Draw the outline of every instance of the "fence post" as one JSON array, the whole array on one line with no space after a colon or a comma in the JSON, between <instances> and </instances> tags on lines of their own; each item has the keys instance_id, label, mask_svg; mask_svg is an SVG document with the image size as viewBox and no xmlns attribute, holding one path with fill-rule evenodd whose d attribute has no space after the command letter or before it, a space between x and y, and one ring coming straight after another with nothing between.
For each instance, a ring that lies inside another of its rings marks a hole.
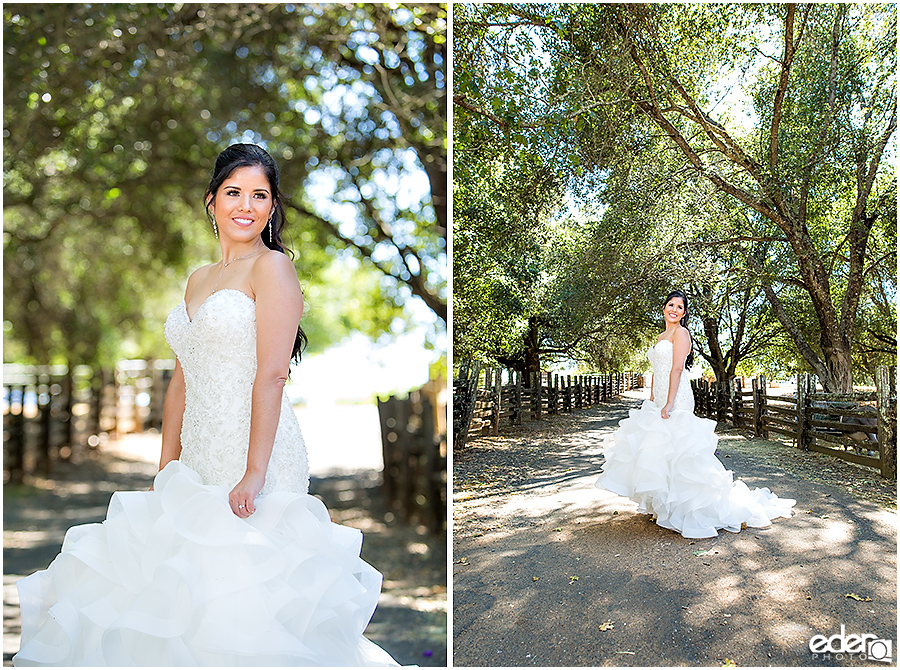
<instances>
[{"instance_id":1,"label":"fence post","mask_svg":"<svg viewBox=\"0 0 900 670\"><path fill-rule=\"evenodd\" d=\"M51 437L53 400L51 394L52 381L48 370L46 377L46 386L42 374L37 376L35 389L38 406L39 430L38 436L36 469L49 478L52 472L52 448ZM46 387L46 402L41 404L42 389Z\"/></svg>"},{"instance_id":2,"label":"fence post","mask_svg":"<svg viewBox=\"0 0 900 670\"><path fill-rule=\"evenodd\" d=\"M760 436L767 439L769 436L769 432L765 420L767 413L767 397L766 399L768 385L766 376L761 374L759 378L760 380L759 400L760 406Z\"/></svg>"},{"instance_id":3,"label":"fence post","mask_svg":"<svg viewBox=\"0 0 900 670\"><path fill-rule=\"evenodd\" d=\"M556 401L556 412L559 413L563 411L563 399L562 395L563 391L563 386L559 375L554 375L554 386Z\"/></svg>"},{"instance_id":4,"label":"fence post","mask_svg":"<svg viewBox=\"0 0 900 670\"><path fill-rule=\"evenodd\" d=\"M416 501L418 503L422 494L425 499L426 519L434 532L441 532L446 522L446 504L443 497L444 493L442 470L446 468L440 453L440 440L436 438L435 414L430 398L421 388L416 394L420 400L420 414L422 422L418 435L421 469L418 490L419 495Z\"/></svg>"},{"instance_id":5,"label":"fence post","mask_svg":"<svg viewBox=\"0 0 900 670\"><path fill-rule=\"evenodd\" d=\"M896 367L890 366L879 366L876 370L877 432L882 476L889 479L894 479L897 475L896 446L896 406L891 413L891 405L897 402L892 399L896 392Z\"/></svg>"},{"instance_id":6,"label":"fence post","mask_svg":"<svg viewBox=\"0 0 900 670\"><path fill-rule=\"evenodd\" d=\"M547 385L548 383L548 412L551 414L558 414L557 401L558 398L556 385L558 376L548 372Z\"/></svg>"},{"instance_id":7,"label":"fence post","mask_svg":"<svg viewBox=\"0 0 900 670\"><path fill-rule=\"evenodd\" d=\"M692 389L694 393L695 406L694 411L697 416L703 416L703 379L697 379L691 381Z\"/></svg>"},{"instance_id":8,"label":"fence post","mask_svg":"<svg viewBox=\"0 0 900 670\"><path fill-rule=\"evenodd\" d=\"M710 409L709 386L709 382L705 380L701 380L702 398L703 396L702 405L703 403L704 412L703 416L707 418L711 417Z\"/></svg>"},{"instance_id":9,"label":"fence post","mask_svg":"<svg viewBox=\"0 0 900 670\"><path fill-rule=\"evenodd\" d=\"M62 442L64 447L60 452L60 458L63 460L69 460L74 450L74 422L73 412L75 388L74 377L73 365L68 363L62 385L63 401L63 418L64 434Z\"/></svg>"},{"instance_id":10,"label":"fence post","mask_svg":"<svg viewBox=\"0 0 900 670\"><path fill-rule=\"evenodd\" d=\"M23 482L25 467L25 458L26 446L24 405L25 385L8 385L7 389L9 406L8 415L9 424L8 433L8 447L6 463L10 476L9 484L19 484ZM13 409L13 404L18 404L19 411L14 414ZM18 396L18 403L14 403L14 398Z\"/></svg>"},{"instance_id":11,"label":"fence post","mask_svg":"<svg viewBox=\"0 0 900 670\"><path fill-rule=\"evenodd\" d=\"M515 375L514 394L513 402L512 423L514 425L522 425L522 372L516 371Z\"/></svg>"},{"instance_id":12,"label":"fence post","mask_svg":"<svg viewBox=\"0 0 900 670\"><path fill-rule=\"evenodd\" d=\"M542 389L543 377L542 372L539 370L530 376L533 384L532 403L532 417L537 420L542 420Z\"/></svg>"},{"instance_id":13,"label":"fence post","mask_svg":"<svg viewBox=\"0 0 900 670\"><path fill-rule=\"evenodd\" d=\"M809 384L809 373L798 373L797 380L797 411L798 415L796 439L798 448L808 450L809 437L807 433L807 425L808 421L807 417Z\"/></svg>"},{"instance_id":14,"label":"fence post","mask_svg":"<svg viewBox=\"0 0 900 670\"><path fill-rule=\"evenodd\" d=\"M731 398L732 424L735 429L740 426L740 417L739 410L740 410L742 395L741 397L742 387L740 378L735 378L729 382Z\"/></svg>"},{"instance_id":15,"label":"fence post","mask_svg":"<svg viewBox=\"0 0 900 670\"><path fill-rule=\"evenodd\" d=\"M481 362L463 358L460 365L460 395L459 412L454 412L454 449L461 449L465 444L475 407L475 400L477 396L477 386L480 378Z\"/></svg>"},{"instance_id":16,"label":"fence post","mask_svg":"<svg viewBox=\"0 0 900 670\"><path fill-rule=\"evenodd\" d=\"M386 401L382 402L379 397L378 402L379 417L382 439L383 466L382 477L382 487L390 509L394 512L401 470L403 466L400 450L394 446L398 442L397 419L395 409L399 403L395 397L389 397ZM465 360L461 365L460 376L460 382L466 382L464 369L469 370ZM455 442L459 440L459 432L455 436Z\"/></svg>"},{"instance_id":17,"label":"fence post","mask_svg":"<svg viewBox=\"0 0 900 670\"><path fill-rule=\"evenodd\" d=\"M554 392L553 379L553 374L548 371L547 376L547 389L548 393L547 397L548 407L548 414L552 415L556 413L556 409L555 405L556 401Z\"/></svg>"},{"instance_id":18,"label":"fence post","mask_svg":"<svg viewBox=\"0 0 900 670\"><path fill-rule=\"evenodd\" d=\"M502 368L497 368L494 375L494 386L492 390L491 403L491 435L495 436L499 436L499 427L501 407Z\"/></svg>"},{"instance_id":19,"label":"fence post","mask_svg":"<svg viewBox=\"0 0 900 670\"><path fill-rule=\"evenodd\" d=\"M722 423L722 384L718 379L711 384L710 388L712 391L713 399L716 409L716 423Z\"/></svg>"},{"instance_id":20,"label":"fence post","mask_svg":"<svg viewBox=\"0 0 900 670\"><path fill-rule=\"evenodd\" d=\"M760 412L761 406L760 404L759 377L751 379L751 385L753 404L752 424L755 436L761 436L761 427Z\"/></svg>"}]
</instances>

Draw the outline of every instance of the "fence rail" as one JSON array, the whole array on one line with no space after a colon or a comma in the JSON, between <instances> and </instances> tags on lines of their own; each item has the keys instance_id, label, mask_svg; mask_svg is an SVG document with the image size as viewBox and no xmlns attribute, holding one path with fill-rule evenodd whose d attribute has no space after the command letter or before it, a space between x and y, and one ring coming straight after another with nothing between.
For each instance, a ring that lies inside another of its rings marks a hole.
<instances>
[{"instance_id":1,"label":"fence rail","mask_svg":"<svg viewBox=\"0 0 900 670\"><path fill-rule=\"evenodd\" d=\"M4 467L10 483L20 483L26 474L38 473L49 476L55 459L69 459L96 448L107 439L119 437L123 434L161 427L164 395L174 367L174 361L122 360L114 369L94 369L87 366L24 366L8 364L3 365Z\"/></svg>"},{"instance_id":2,"label":"fence rail","mask_svg":"<svg viewBox=\"0 0 900 670\"><path fill-rule=\"evenodd\" d=\"M483 368L477 361L463 360L458 375L454 382L453 418L454 424L454 449L462 448L467 440L482 436L499 435L503 428L520 425L526 420L537 420L544 416L570 412L598 404L632 389L643 387L643 376L633 372L575 375L556 375L552 373L526 373L498 368Z\"/></svg>"},{"instance_id":3,"label":"fence rail","mask_svg":"<svg viewBox=\"0 0 900 670\"><path fill-rule=\"evenodd\" d=\"M745 390L740 379L713 383L692 379L696 414L731 424L735 427L752 429L757 436L768 437L770 433L790 438L799 448L824 453L854 463L878 469L885 478L896 478L896 439L897 417L896 365L876 369L876 390L851 393L825 393L816 390L816 378L808 374L799 374L796 393L791 396L769 395L765 377L753 378L750 390Z\"/></svg>"},{"instance_id":4,"label":"fence rail","mask_svg":"<svg viewBox=\"0 0 900 670\"><path fill-rule=\"evenodd\" d=\"M164 397L174 366L174 360L147 361L131 360L119 362L115 369L95 369L85 366L24 366L8 364L3 367L4 471L7 483L21 483L26 475L51 476L55 460L84 456L110 439L117 439L125 434L161 428ZM383 486L388 502L402 521L421 523L438 532L446 526L446 464L447 458L446 383L431 382L406 398L390 398L379 402L384 463Z\"/></svg>"}]
</instances>

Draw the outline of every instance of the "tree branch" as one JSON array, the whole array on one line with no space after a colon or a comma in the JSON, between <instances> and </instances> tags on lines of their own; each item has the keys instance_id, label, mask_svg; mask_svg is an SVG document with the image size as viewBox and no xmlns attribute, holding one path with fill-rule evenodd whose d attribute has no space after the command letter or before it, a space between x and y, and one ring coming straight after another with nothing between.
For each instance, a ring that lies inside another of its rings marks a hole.
<instances>
[{"instance_id":1,"label":"tree branch","mask_svg":"<svg viewBox=\"0 0 900 670\"><path fill-rule=\"evenodd\" d=\"M363 257L367 259L384 274L409 286L413 294L420 298L434 313L446 323L447 319L447 305L435 294L427 289L421 272L414 274L410 272L410 280L405 280L396 276L388 265L373 258L374 249L358 243L351 238L342 234L337 225L306 207L285 197L283 202L302 215L314 219L333 236L345 244L358 250ZM420 269L425 267L420 264Z\"/></svg>"},{"instance_id":2,"label":"tree branch","mask_svg":"<svg viewBox=\"0 0 900 670\"><path fill-rule=\"evenodd\" d=\"M784 27L784 51L781 63L780 77L774 100L772 121L770 129L770 140L769 167L771 172L775 174L778 157L778 132L782 115L783 100L786 93L792 61L795 52L794 37L794 19L796 8L795 4L790 3L785 5L787 10Z\"/></svg>"},{"instance_id":3,"label":"tree branch","mask_svg":"<svg viewBox=\"0 0 900 670\"><path fill-rule=\"evenodd\" d=\"M706 242L695 241L682 243L677 246L682 247L711 247L727 245L736 242L770 242L789 243L788 239L781 237L774 237L764 236L760 237L752 236L738 236L730 238L716 241Z\"/></svg>"},{"instance_id":4,"label":"tree branch","mask_svg":"<svg viewBox=\"0 0 900 670\"><path fill-rule=\"evenodd\" d=\"M454 94L453 99L454 104L486 118L503 128L537 129L555 125L562 119L573 119L582 114L603 106L619 104L626 101L625 99L610 101L600 101L587 105L568 113L542 122L522 123L513 124L503 119L472 102L463 94Z\"/></svg>"},{"instance_id":5,"label":"tree branch","mask_svg":"<svg viewBox=\"0 0 900 670\"><path fill-rule=\"evenodd\" d=\"M804 173L800 188L799 217L801 221L805 221L807 217L807 205L810 186L813 170L820 154L824 149L826 137L834 118L834 113L836 101L837 64L840 42L840 38L842 22L845 11L845 5L840 5L837 10L832 28L831 56L829 68L828 99L828 111L825 121L821 126L816 142L804 167Z\"/></svg>"},{"instance_id":6,"label":"tree branch","mask_svg":"<svg viewBox=\"0 0 900 670\"><path fill-rule=\"evenodd\" d=\"M761 285L777 319L788 333L798 348L801 355L816 371L821 381L825 384L830 378L827 368L820 358L806 341L799 328L789 316L780 300L768 281L763 278L764 271L757 261L748 253L745 257L748 263L760 276Z\"/></svg>"},{"instance_id":7,"label":"tree branch","mask_svg":"<svg viewBox=\"0 0 900 670\"><path fill-rule=\"evenodd\" d=\"M860 182L858 169L857 174L858 193L856 206L851 217L849 239L850 266L848 273L847 288L842 301L840 321L842 333L851 333L857 316L858 306L864 278L866 248L871 229L878 217L877 206L871 215L866 215L868 200L884 150L896 127L896 107L894 107L887 127L883 133L868 165L868 171L864 179Z\"/></svg>"}]
</instances>

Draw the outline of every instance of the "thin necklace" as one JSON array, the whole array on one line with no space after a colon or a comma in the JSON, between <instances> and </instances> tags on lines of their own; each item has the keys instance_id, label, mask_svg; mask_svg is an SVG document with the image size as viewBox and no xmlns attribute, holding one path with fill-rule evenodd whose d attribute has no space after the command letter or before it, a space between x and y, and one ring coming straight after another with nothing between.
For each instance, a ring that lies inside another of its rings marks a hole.
<instances>
[{"instance_id":1,"label":"thin necklace","mask_svg":"<svg viewBox=\"0 0 900 670\"><path fill-rule=\"evenodd\" d=\"M267 247L263 246L247 254L234 258L227 262L223 262L223 266L220 270L218 277L214 286L213 293L216 292L219 281L220 280L225 268L232 263L239 260L255 255Z\"/></svg>"}]
</instances>

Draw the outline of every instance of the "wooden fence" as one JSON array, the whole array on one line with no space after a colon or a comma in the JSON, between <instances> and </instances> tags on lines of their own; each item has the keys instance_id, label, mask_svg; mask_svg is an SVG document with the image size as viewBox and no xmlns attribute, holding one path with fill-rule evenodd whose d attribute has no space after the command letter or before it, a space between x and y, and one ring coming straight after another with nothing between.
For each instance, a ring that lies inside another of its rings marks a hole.
<instances>
[{"instance_id":1,"label":"wooden fence","mask_svg":"<svg viewBox=\"0 0 900 670\"><path fill-rule=\"evenodd\" d=\"M112 370L86 367L3 365L4 470L6 483L21 483L26 475L52 476L54 460L84 457L107 441L126 434L161 428L164 397L174 366L174 360L158 361L129 360L121 362ZM381 423L384 465L384 488L388 502L404 521L424 524L437 531L446 528L447 432L445 382L431 382L403 399L393 397L378 404Z\"/></svg>"},{"instance_id":2,"label":"wooden fence","mask_svg":"<svg viewBox=\"0 0 900 670\"><path fill-rule=\"evenodd\" d=\"M696 414L723 422L731 423L734 427L751 429L757 436L768 437L772 433L790 438L799 448L828 454L844 460L878 469L885 478L896 478L896 440L897 418L896 366L877 368L875 390L844 394L824 393L816 390L816 378L808 374L799 374L796 393L789 395L771 395L764 376L751 380L750 388L744 388L740 379L714 383L692 380Z\"/></svg>"},{"instance_id":3,"label":"wooden fence","mask_svg":"<svg viewBox=\"0 0 900 670\"><path fill-rule=\"evenodd\" d=\"M7 364L3 366L4 468L9 483L20 483L25 474L51 475L54 460L82 456L108 439L113 439L127 433L161 427L164 395L175 361L137 361L122 361L113 369L95 369L85 366L23 366Z\"/></svg>"},{"instance_id":4,"label":"wooden fence","mask_svg":"<svg viewBox=\"0 0 900 670\"><path fill-rule=\"evenodd\" d=\"M465 360L461 363L458 377L454 381L453 419L454 423L454 448L461 448L467 440L480 436L499 435L502 427L521 425L523 421L540 419L545 415L553 415L595 405L643 385L643 376L633 372L577 375L556 375L552 373L531 374L498 368L482 368L481 363Z\"/></svg>"},{"instance_id":5,"label":"wooden fence","mask_svg":"<svg viewBox=\"0 0 900 670\"><path fill-rule=\"evenodd\" d=\"M406 398L391 397L384 401L379 399L378 406L381 425L384 467L383 472L383 490L389 506L407 523L421 523L434 532L446 530L447 442L446 402L446 385L442 380L431 382L421 389L410 393Z\"/></svg>"}]
</instances>

